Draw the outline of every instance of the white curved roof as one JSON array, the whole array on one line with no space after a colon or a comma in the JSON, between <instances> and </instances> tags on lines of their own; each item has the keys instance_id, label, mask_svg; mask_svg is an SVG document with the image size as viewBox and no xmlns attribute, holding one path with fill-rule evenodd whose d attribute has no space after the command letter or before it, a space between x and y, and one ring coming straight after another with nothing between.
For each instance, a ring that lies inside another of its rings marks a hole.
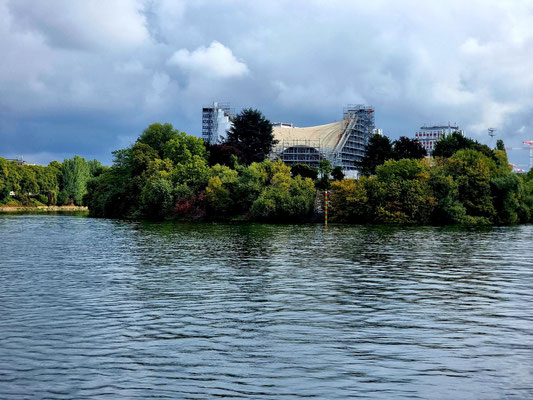
<instances>
[{"instance_id":1,"label":"white curved roof","mask_svg":"<svg viewBox=\"0 0 533 400\"><path fill-rule=\"evenodd\" d=\"M340 120L342 121L323 125L299 128L301 127L273 127L273 134L280 144L284 141L294 141L301 140L302 142L306 140L320 141L321 146L332 148L335 148L342 136L345 126L345 120Z\"/></svg>"}]
</instances>

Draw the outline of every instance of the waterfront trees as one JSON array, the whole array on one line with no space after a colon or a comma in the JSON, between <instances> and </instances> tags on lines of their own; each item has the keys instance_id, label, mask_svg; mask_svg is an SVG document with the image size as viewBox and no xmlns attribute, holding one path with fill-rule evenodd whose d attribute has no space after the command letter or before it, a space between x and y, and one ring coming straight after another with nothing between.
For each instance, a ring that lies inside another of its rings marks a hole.
<instances>
[{"instance_id":1,"label":"waterfront trees","mask_svg":"<svg viewBox=\"0 0 533 400\"><path fill-rule=\"evenodd\" d=\"M338 173L330 184L331 164L324 162L320 165L320 179L316 174L318 170L297 164L291 168L280 161L265 160L248 164L241 163L233 156L230 165L209 165L207 150L200 140L175 130L166 123L165 135L154 135L151 129L144 130L142 137L132 147L115 152L115 163L89 182L86 199L92 215L137 218L166 219L202 219L215 220L242 219L262 221L298 222L311 219L316 197L315 182L320 189L331 186L331 220L337 222L399 224L508 224L531 221L533 206L533 173L523 176L514 175L509 167L505 151L487 149L473 141L465 142L468 146L452 153L450 157L438 157L432 160L419 159L422 154L409 140L398 140L395 145L401 156L394 156L394 149L388 138L374 137L372 141L378 150L374 152L375 172L373 176L354 179L343 179ZM153 136L168 138L164 143L159 140L146 140L147 130ZM148 142L155 143L159 150L152 148ZM379 165L377 155L385 160Z\"/></svg>"},{"instance_id":2,"label":"waterfront trees","mask_svg":"<svg viewBox=\"0 0 533 400\"><path fill-rule=\"evenodd\" d=\"M386 136L376 135L375 135L370 138L366 148L366 152L359 166L363 175L368 176L375 174L377 167L383 164L386 160L394 158L394 155L391 140Z\"/></svg>"},{"instance_id":3,"label":"waterfront trees","mask_svg":"<svg viewBox=\"0 0 533 400\"><path fill-rule=\"evenodd\" d=\"M269 120L265 118L259 110L250 108L245 109L234 117L232 126L228 133L226 144L233 146L241 153L241 158L238 160L248 166L253 162L260 162L264 160L271 151L276 142L273 135L272 126Z\"/></svg>"},{"instance_id":4,"label":"waterfront trees","mask_svg":"<svg viewBox=\"0 0 533 400\"><path fill-rule=\"evenodd\" d=\"M422 159L427 155L427 151L417 139L412 139L402 136L399 139L393 142L393 155L396 160L405 159Z\"/></svg>"}]
</instances>

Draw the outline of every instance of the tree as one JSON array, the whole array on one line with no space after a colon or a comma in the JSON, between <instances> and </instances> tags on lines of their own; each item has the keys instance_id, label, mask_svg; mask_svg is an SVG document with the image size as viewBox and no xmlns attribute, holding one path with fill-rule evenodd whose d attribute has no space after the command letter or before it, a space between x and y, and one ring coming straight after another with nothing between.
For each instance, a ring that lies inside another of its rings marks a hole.
<instances>
[{"instance_id":1,"label":"tree","mask_svg":"<svg viewBox=\"0 0 533 400\"><path fill-rule=\"evenodd\" d=\"M465 222L470 223L480 223L485 224L494 222L496 211L494 207L490 182L496 172L497 168L495 161L476 150L470 149L465 149L457 152L446 162L446 171L448 175L452 176L457 184L458 196L458 200L464 205L467 215Z\"/></svg>"},{"instance_id":2,"label":"tree","mask_svg":"<svg viewBox=\"0 0 533 400\"><path fill-rule=\"evenodd\" d=\"M260 162L264 160L277 142L274 138L273 134L272 125L269 120L265 118L259 110L249 108L244 110L233 118L233 125L228 133L226 144L236 147L242 153L242 157L240 161L247 165L253 162Z\"/></svg>"},{"instance_id":3,"label":"tree","mask_svg":"<svg viewBox=\"0 0 533 400\"><path fill-rule=\"evenodd\" d=\"M469 149L475 150L483 154L488 157L492 157L493 154L490 148L462 135L460 132L454 132L451 134L445 136L436 142L435 147L432 153L433 157L439 157L450 158L457 152L460 150Z\"/></svg>"},{"instance_id":4,"label":"tree","mask_svg":"<svg viewBox=\"0 0 533 400\"><path fill-rule=\"evenodd\" d=\"M396 161L390 159L376 169L376 178L374 187L368 190L375 198L368 201L374 208L375 222L392 223L425 224L429 222L436 202L428 182L429 180L428 163L423 160L404 159Z\"/></svg>"},{"instance_id":5,"label":"tree","mask_svg":"<svg viewBox=\"0 0 533 400\"><path fill-rule=\"evenodd\" d=\"M291 178L289 169L285 165L273 164L272 168L273 174L270 185L265 188L260 195L254 202L250 211L252 218L257 220L280 221L297 221L310 216L313 210L315 195L315 188L311 179L298 176Z\"/></svg>"},{"instance_id":6,"label":"tree","mask_svg":"<svg viewBox=\"0 0 533 400\"><path fill-rule=\"evenodd\" d=\"M498 141L497 139L496 145L496 149L498 150L505 151L505 148L504 141L500 139Z\"/></svg>"},{"instance_id":7,"label":"tree","mask_svg":"<svg viewBox=\"0 0 533 400\"><path fill-rule=\"evenodd\" d=\"M168 178L167 179L162 173L161 176L157 176L149 180L143 188L141 196L141 205L144 215L148 216L149 218L160 219L164 218L169 212L173 204L172 184Z\"/></svg>"},{"instance_id":8,"label":"tree","mask_svg":"<svg viewBox=\"0 0 533 400\"><path fill-rule=\"evenodd\" d=\"M183 132L176 132L175 136L163 144L163 158L169 158L176 165L189 163L195 155L207 161L207 151L202 139L188 135Z\"/></svg>"},{"instance_id":9,"label":"tree","mask_svg":"<svg viewBox=\"0 0 533 400\"><path fill-rule=\"evenodd\" d=\"M306 164L301 163L297 163L290 166L291 168L291 175L293 178L299 175L303 177L304 178L309 178L315 181L318 177L318 168L310 166Z\"/></svg>"},{"instance_id":10,"label":"tree","mask_svg":"<svg viewBox=\"0 0 533 400\"><path fill-rule=\"evenodd\" d=\"M243 154L235 147L230 145L224 144L216 144L207 146L208 154L209 152L208 161L209 165L213 166L217 164L224 165L234 168L236 160L243 158Z\"/></svg>"},{"instance_id":11,"label":"tree","mask_svg":"<svg viewBox=\"0 0 533 400\"><path fill-rule=\"evenodd\" d=\"M343 180L345 176L341 166L337 166L335 167L334 167L331 174L333 179L333 180L338 181Z\"/></svg>"},{"instance_id":12,"label":"tree","mask_svg":"<svg viewBox=\"0 0 533 400\"><path fill-rule=\"evenodd\" d=\"M365 188L366 182L368 178L362 176L359 180L347 179L340 181L334 181L332 184L332 193L330 198L331 220L336 222L355 223L363 223L369 221L371 213L371 208L368 202L367 192Z\"/></svg>"},{"instance_id":13,"label":"tree","mask_svg":"<svg viewBox=\"0 0 533 400\"><path fill-rule=\"evenodd\" d=\"M158 152L160 158L163 158L163 153L165 144L171 140L177 137L178 131L174 130L172 124L167 123L163 124L158 123L154 123L144 130L138 139L137 142L143 143L148 145Z\"/></svg>"},{"instance_id":14,"label":"tree","mask_svg":"<svg viewBox=\"0 0 533 400\"><path fill-rule=\"evenodd\" d=\"M87 181L91 178L90 171L90 167L87 161L83 158L76 155L71 159L65 159L63 163L63 181L64 189L70 199L77 205L83 205L83 197L87 191Z\"/></svg>"},{"instance_id":15,"label":"tree","mask_svg":"<svg viewBox=\"0 0 533 400\"><path fill-rule=\"evenodd\" d=\"M394 141L393 144L394 157L396 160L405 159L422 159L427 155L427 151L423 147L421 143L416 139L411 139L404 136L401 136L398 140Z\"/></svg>"},{"instance_id":16,"label":"tree","mask_svg":"<svg viewBox=\"0 0 533 400\"><path fill-rule=\"evenodd\" d=\"M379 135L376 134L370 138L367 146L365 155L359 166L363 175L369 176L375 174L377 166L382 165L386 160L394 158L394 154L390 140L388 137Z\"/></svg>"},{"instance_id":17,"label":"tree","mask_svg":"<svg viewBox=\"0 0 533 400\"><path fill-rule=\"evenodd\" d=\"M318 169L321 177L317 183L317 188L322 189L320 190L325 190L329 189L330 185L330 175L333 169L329 160L325 159L323 159L319 161L319 167Z\"/></svg>"}]
</instances>

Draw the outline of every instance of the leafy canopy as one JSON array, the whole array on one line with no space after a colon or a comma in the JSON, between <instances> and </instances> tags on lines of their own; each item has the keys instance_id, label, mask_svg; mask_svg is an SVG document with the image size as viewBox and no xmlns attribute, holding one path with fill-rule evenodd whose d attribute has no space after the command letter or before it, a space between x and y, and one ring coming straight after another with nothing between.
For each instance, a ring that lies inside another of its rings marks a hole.
<instances>
[{"instance_id":1,"label":"leafy canopy","mask_svg":"<svg viewBox=\"0 0 533 400\"><path fill-rule=\"evenodd\" d=\"M226 144L233 146L242 153L241 160L244 164L248 165L254 162L260 162L264 160L277 142L274 138L273 134L272 125L269 120L265 118L259 110L249 108L244 110L233 118L233 127L229 130Z\"/></svg>"}]
</instances>

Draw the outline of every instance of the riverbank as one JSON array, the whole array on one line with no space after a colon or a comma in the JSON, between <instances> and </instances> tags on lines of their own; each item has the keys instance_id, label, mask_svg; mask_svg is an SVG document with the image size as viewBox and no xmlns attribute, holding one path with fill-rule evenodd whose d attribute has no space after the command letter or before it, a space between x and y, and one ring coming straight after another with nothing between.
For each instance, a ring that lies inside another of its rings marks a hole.
<instances>
[{"instance_id":1,"label":"riverbank","mask_svg":"<svg viewBox=\"0 0 533 400\"><path fill-rule=\"evenodd\" d=\"M84 206L12 206L2 205L0 208L0 213L4 213L15 212L19 213L22 212L88 212L88 207Z\"/></svg>"}]
</instances>

